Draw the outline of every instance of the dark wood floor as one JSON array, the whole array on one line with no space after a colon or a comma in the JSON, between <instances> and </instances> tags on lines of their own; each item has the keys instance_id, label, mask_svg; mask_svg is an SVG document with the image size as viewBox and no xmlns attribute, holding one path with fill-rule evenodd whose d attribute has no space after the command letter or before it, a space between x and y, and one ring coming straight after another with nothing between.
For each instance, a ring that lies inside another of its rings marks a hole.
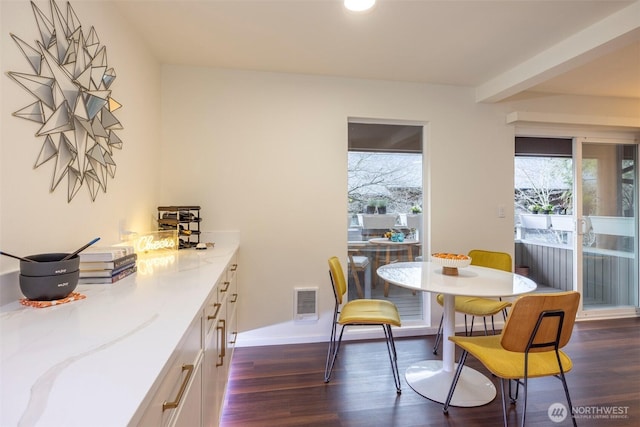
<instances>
[{"instance_id":1,"label":"dark wood floor","mask_svg":"<svg viewBox=\"0 0 640 427\"><path fill-rule=\"evenodd\" d=\"M432 354L433 336L428 337L396 339L402 380L402 394L396 394L384 342L346 342L341 350L331 382L327 384L322 381L327 347L325 343L278 346L237 348L234 354L227 397L221 423L221 427L279 426L360 426L364 427L457 426L498 426L503 423L498 381L493 378L498 390L498 397L485 406L474 408L451 407L448 416L443 415L442 406L419 395L405 382L404 372L413 362L440 357ZM577 420L579 426L600 426L611 427L640 425L640 318L578 322L566 351L572 358L575 368L566 375L574 407L586 410L610 411L615 406L618 412L626 410L625 418L581 415ZM527 426L571 426L569 417L561 423L552 423L547 414L548 407L555 402L566 403L560 381L552 377L530 380L527 413ZM509 410L509 425L518 425L522 407L520 402ZM473 358L469 357L467 365L486 372Z\"/></svg>"}]
</instances>

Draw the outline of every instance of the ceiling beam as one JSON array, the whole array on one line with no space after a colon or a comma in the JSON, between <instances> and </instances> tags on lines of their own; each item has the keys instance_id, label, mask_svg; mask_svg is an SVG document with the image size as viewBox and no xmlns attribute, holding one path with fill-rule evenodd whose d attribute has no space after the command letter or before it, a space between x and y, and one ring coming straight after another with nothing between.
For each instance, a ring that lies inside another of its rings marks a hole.
<instances>
[{"instance_id":1,"label":"ceiling beam","mask_svg":"<svg viewBox=\"0 0 640 427\"><path fill-rule=\"evenodd\" d=\"M640 39L640 0L577 33L526 61L482 84L476 88L476 102L498 102L577 67L581 66L603 55L614 51Z\"/></svg>"}]
</instances>

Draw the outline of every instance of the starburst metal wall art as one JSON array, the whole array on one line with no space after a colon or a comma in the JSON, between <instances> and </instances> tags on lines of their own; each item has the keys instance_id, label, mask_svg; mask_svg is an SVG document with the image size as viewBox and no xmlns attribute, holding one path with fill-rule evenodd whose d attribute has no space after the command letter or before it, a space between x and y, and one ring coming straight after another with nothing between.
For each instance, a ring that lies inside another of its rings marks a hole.
<instances>
[{"instance_id":1,"label":"starburst metal wall art","mask_svg":"<svg viewBox=\"0 0 640 427\"><path fill-rule=\"evenodd\" d=\"M34 166L36 168L54 159L54 168L50 191L53 192L66 176L68 185L67 198L69 203L84 184L88 189L93 202L100 190L106 193L108 177L115 177L116 165L113 158L113 150L122 148L122 141L114 131L124 129L113 113L122 106L111 97L111 87L116 77L114 70L107 65L106 46L101 46L94 27L85 34L70 3L66 2L66 14L62 12L54 0L50 0L51 16L46 16L32 1L31 4L40 36L33 47L12 33L11 36L31 67L34 73L8 72L9 76L37 100L12 114L17 117L38 123L40 127L35 136L43 142Z\"/></svg>"}]
</instances>

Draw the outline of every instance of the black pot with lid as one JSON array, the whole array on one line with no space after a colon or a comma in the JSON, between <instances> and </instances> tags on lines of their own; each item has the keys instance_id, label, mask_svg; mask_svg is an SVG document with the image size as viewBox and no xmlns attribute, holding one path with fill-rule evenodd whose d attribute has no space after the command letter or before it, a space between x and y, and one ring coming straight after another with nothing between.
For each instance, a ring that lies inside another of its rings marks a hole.
<instances>
[{"instance_id":1,"label":"black pot with lid","mask_svg":"<svg viewBox=\"0 0 640 427\"><path fill-rule=\"evenodd\" d=\"M20 288L23 294L30 300L47 301L61 299L67 297L77 286L79 275L79 268L80 258L77 254L67 259L68 253L47 253L27 256L25 260L20 260L20 273L19 278Z\"/></svg>"}]
</instances>

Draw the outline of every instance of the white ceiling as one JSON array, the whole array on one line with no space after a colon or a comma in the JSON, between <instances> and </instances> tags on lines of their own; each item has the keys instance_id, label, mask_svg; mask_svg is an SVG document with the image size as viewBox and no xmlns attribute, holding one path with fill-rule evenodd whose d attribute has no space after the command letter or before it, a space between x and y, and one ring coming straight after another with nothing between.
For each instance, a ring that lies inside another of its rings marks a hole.
<instances>
[{"instance_id":1,"label":"white ceiling","mask_svg":"<svg viewBox=\"0 0 640 427\"><path fill-rule=\"evenodd\" d=\"M640 0L442 0L379 0L372 11L361 14L346 11L339 0L109 0L117 4L124 18L136 28L162 63L400 81L469 86L475 87L477 101L493 102L502 100L525 91L640 98Z\"/></svg>"}]
</instances>

